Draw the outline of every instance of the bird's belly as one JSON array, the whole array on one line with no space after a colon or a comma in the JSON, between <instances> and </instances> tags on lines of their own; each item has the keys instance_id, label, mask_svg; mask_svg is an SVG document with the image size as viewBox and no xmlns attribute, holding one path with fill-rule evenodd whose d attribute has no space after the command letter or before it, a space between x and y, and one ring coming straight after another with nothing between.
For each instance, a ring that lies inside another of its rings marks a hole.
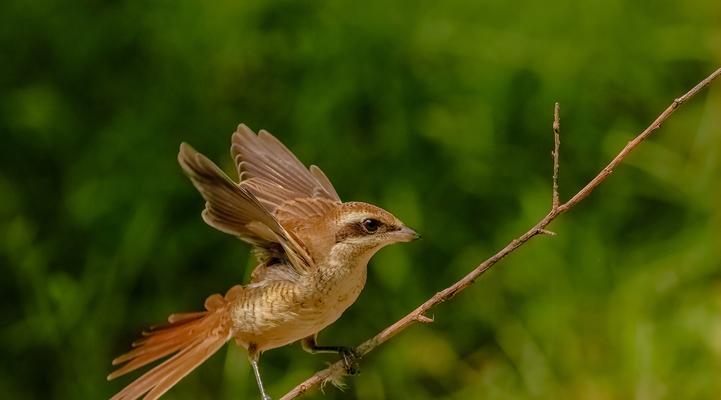
<instances>
[{"instance_id":1,"label":"bird's belly","mask_svg":"<svg viewBox=\"0 0 721 400\"><path fill-rule=\"evenodd\" d=\"M365 267L361 274L352 274L346 277L351 279L342 279L335 282L326 281L325 285L306 291L294 288L295 292L288 292L286 296L261 296L271 300L256 302L235 312L233 318L238 328L236 338L239 343L245 347L252 343L261 351L283 346L315 334L337 320L342 314L358 297L365 283Z\"/></svg>"}]
</instances>

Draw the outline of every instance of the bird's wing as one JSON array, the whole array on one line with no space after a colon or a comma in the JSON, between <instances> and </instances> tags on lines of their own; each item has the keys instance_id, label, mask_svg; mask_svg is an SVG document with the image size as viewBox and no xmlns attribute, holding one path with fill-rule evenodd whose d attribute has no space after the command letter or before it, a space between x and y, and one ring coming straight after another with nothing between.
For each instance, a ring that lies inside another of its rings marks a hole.
<instances>
[{"instance_id":1,"label":"bird's wing","mask_svg":"<svg viewBox=\"0 0 721 400\"><path fill-rule=\"evenodd\" d=\"M232 137L231 153L240 178L240 186L247 189L286 229L297 236L313 259L320 257L326 249L319 245L321 241L316 232L309 234L312 230L306 229L306 225L331 212L341 204L341 200L330 181L320 168L314 165L306 168L291 151L269 132L262 130L257 134L245 125L241 123ZM253 272L251 282L260 282L265 280L276 279L287 275L287 267L281 263L274 263L272 258L257 253L261 262Z\"/></svg>"},{"instance_id":2,"label":"bird's wing","mask_svg":"<svg viewBox=\"0 0 721 400\"><path fill-rule=\"evenodd\" d=\"M314 262L303 243L292 233L283 227L268 208L262 205L254 194L246 186L235 183L214 163L187 144L182 143L178 157L179 164L206 201L205 210L201 213L204 221L218 230L234 235L255 246L257 255L262 264L275 260L282 261L293 273L302 274L314 268Z\"/></svg>"},{"instance_id":3,"label":"bird's wing","mask_svg":"<svg viewBox=\"0 0 721 400\"><path fill-rule=\"evenodd\" d=\"M305 198L312 199L323 199L335 203L342 202L333 186L321 169L313 165L309 168L305 167L290 150L271 134L262 129L257 135L245 125L241 123L232 137L231 154L235 162L241 181L240 185L246 187L269 211L273 212L288 201Z\"/></svg>"},{"instance_id":4,"label":"bird's wing","mask_svg":"<svg viewBox=\"0 0 721 400\"><path fill-rule=\"evenodd\" d=\"M289 231L302 240L312 259L318 262L324 258L330 250L330 245L334 242L328 237L332 234L323 222L328 214L334 211L340 203L321 198L301 198L287 201L275 210L274 215L279 222ZM281 280L288 275L288 267L280 263L274 263L269 260L258 265L253 271L251 277L251 284L268 280Z\"/></svg>"}]
</instances>

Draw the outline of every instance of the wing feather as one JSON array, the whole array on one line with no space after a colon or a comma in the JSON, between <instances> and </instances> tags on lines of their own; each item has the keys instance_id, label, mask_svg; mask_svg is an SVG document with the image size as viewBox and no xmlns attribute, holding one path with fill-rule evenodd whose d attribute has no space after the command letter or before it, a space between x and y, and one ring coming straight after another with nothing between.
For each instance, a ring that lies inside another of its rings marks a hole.
<instances>
[{"instance_id":1,"label":"wing feather","mask_svg":"<svg viewBox=\"0 0 721 400\"><path fill-rule=\"evenodd\" d=\"M178 159L181 166L206 201L206 206L202 214L204 220L210 225L224 232L235 235L246 241L267 251L269 257L275 256L288 259L300 274L310 269L315 264L302 243L283 227L269 211L259 203L255 196L244 187L238 185L234 182L214 163L188 145L183 143L180 148ZM274 236L274 240L270 241L267 235L258 234L269 230ZM265 226L267 230L259 229L259 225Z\"/></svg>"},{"instance_id":2,"label":"wing feather","mask_svg":"<svg viewBox=\"0 0 721 400\"><path fill-rule=\"evenodd\" d=\"M316 178L316 180L322 187L329 196L327 198L334 200L341 201L335 189L330 181L325 174L319 167L315 165L311 165L309 169L310 173ZM315 192L313 197L316 197Z\"/></svg>"},{"instance_id":3,"label":"wing feather","mask_svg":"<svg viewBox=\"0 0 721 400\"><path fill-rule=\"evenodd\" d=\"M181 145L179 160L182 167L206 201L206 207L202 214L204 221L216 229L234 235L255 246L254 252L260 263L253 275L253 282L284 277L293 277L305 272L315 264L313 257L321 253L313 239L306 237L308 230L299 230L295 228L334 210L342 202L331 182L319 167L313 165L307 169L290 150L271 134L263 129L257 134L242 123L232 135L231 153L240 179L239 184L233 181L211 161L185 144ZM291 265L282 266L287 259Z\"/></svg>"},{"instance_id":4,"label":"wing feather","mask_svg":"<svg viewBox=\"0 0 721 400\"><path fill-rule=\"evenodd\" d=\"M245 125L241 123L232 137L231 153L241 178L241 186L245 186L265 205L269 206L272 212L285 202L301 198L321 198L335 202L340 203L340 198L325 174L317 166L305 167L290 150L271 134L262 129L257 135Z\"/></svg>"}]
</instances>

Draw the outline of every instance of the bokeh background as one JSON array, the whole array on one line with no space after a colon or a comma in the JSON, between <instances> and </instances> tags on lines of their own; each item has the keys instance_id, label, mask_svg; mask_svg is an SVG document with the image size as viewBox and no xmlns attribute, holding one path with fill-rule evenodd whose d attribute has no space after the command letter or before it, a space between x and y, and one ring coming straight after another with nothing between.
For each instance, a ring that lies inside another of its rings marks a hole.
<instances>
[{"instance_id":1,"label":"bokeh background","mask_svg":"<svg viewBox=\"0 0 721 400\"><path fill-rule=\"evenodd\" d=\"M322 166L344 200L368 200L393 212L424 235L423 240L382 250L371 262L367 287L358 302L334 325L319 335L323 343L354 345L366 339L448 285L541 218L550 205L552 103L562 102L561 194L567 199L676 97L721 64L721 4L717 0L633 2L629 1L335 2L291 1L195 2L3 1L0 7L0 363L0 397L11 399L105 399L131 381L131 376L106 383L111 358L125 351L141 330L174 312L198 310L205 297L245 279L252 265L246 245L205 225L199 217L203 202L175 162L178 144L186 140L230 171L229 136L240 121L273 132L306 162ZM489 271L469 290L434 310L436 323L411 328L368 357L343 393L331 387L308 398L407 399L714 399L721 388L721 81L675 113L662 130L628 159L597 192L551 226L558 236L537 238ZM258 394L243 350L228 345L165 396L169 399L254 399ZM296 345L265 353L261 366L270 392L276 398L334 358L306 354Z\"/></svg>"}]
</instances>

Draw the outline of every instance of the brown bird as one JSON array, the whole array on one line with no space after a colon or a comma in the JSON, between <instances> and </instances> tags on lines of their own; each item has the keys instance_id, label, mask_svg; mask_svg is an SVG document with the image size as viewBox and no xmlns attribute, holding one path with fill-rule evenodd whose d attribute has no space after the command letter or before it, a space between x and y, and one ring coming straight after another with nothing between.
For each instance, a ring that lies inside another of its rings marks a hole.
<instances>
[{"instance_id":1,"label":"brown bird","mask_svg":"<svg viewBox=\"0 0 721 400\"><path fill-rule=\"evenodd\" d=\"M263 399L269 399L263 386L258 367L258 360L262 352L301 340L304 349L312 353L335 352L341 355L350 373L353 369L355 356L349 348L337 346L317 346L316 334L335 321L357 298L365 284L368 260L381 248L392 243L411 241L419 236L389 212L370 204L359 202L342 202L326 175L314 165L307 168L274 136L262 129L257 135L242 123L232 137L231 153L241 182L235 183L214 163L185 143L181 144L178 159L181 167L206 201L202 219L211 226L251 244L258 263L248 284L233 286L225 295L213 294L205 300L205 311L173 314L168 317L168 324L143 333L144 337L134 342L131 351L113 360L113 365L124 364L107 377L113 379L160 359L171 356L135 380L111 399L157 399L231 339L246 349Z\"/></svg>"}]
</instances>

